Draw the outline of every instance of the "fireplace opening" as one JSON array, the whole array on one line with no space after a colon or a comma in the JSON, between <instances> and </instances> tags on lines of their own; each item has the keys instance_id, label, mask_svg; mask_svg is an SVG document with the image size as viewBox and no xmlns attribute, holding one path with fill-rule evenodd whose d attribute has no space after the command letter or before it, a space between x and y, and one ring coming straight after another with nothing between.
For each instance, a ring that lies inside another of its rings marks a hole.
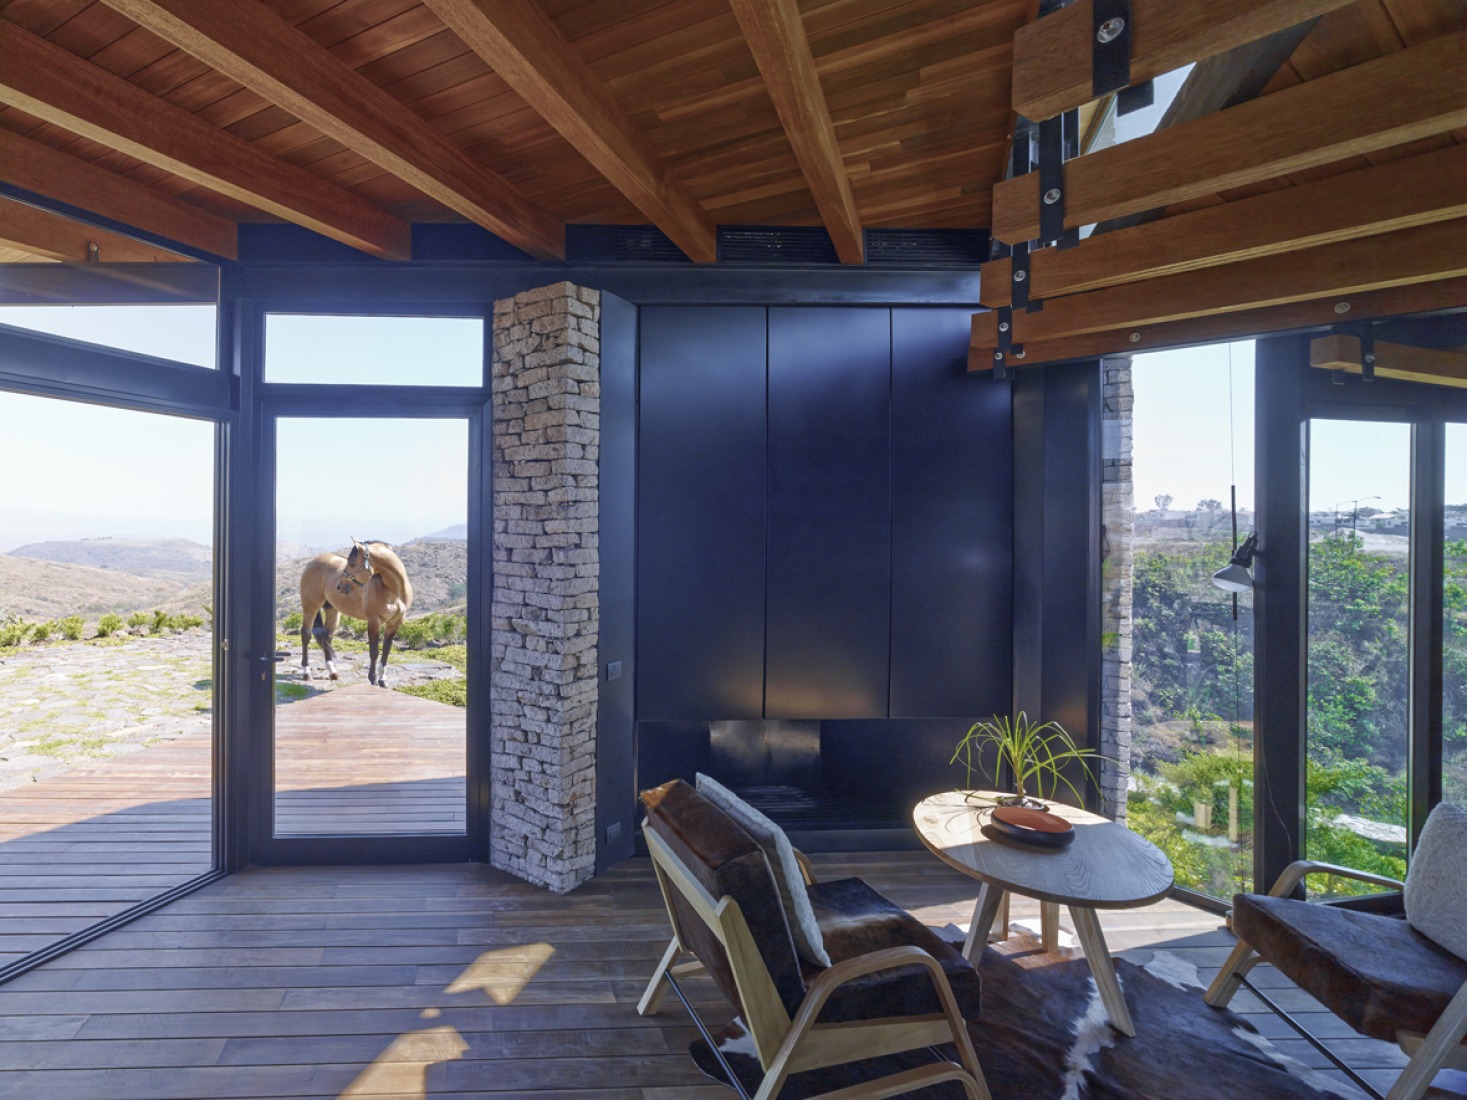
<instances>
[{"instance_id":1,"label":"fireplace opening","mask_svg":"<svg viewBox=\"0 0 1467 1100\"><path fill-rule=\"evenodd\" d=\"M841 840L901 844L911 836L911 808L925 796L961 785L962 769L949 763L955 743L972 722L967 719L873 720L768 720L638 723L638 790L679 777L691 783L700 771L721 782L806 844L843 846Z\"/></svg>"}]
</instances>

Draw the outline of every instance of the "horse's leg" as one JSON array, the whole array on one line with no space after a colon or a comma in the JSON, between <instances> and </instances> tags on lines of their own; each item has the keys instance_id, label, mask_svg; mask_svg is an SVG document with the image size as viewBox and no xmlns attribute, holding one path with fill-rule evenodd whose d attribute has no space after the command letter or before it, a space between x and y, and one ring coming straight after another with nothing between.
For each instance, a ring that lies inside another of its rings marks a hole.
<instances>
[{"instance_id":1,"label":"horse's leg","mask_svg":"<svg viewBox=\"0 0 1467 1100\"><path fill-rule=\"evenodd\" d=\"M339 619L339 611L328 603L324 610L324 632L317 636L324 653L327 671L331 680L339 680L339 675L334 662L334 648L333 644L334 634L338 627Z\"/></svg>"},{"instance_id":2,"label":"horse's leg","mask_svg":"<svg viewBox=\"0 0 1467 1100\"><path fill-rule=\"evenodd\" d=\"M320 611L320 604L313 608L303 601L302 610L301 641L301 668L303 679L308 681L312 679L309 663L310 644L314 629L314 623L319 621Z\"/></svg>"},{"instance_id":3,"label":"horse's leg","mask_svg":"<svg viewBox=\"0 0 1467 1100\"><path fill-rule=\"evenodd\" d=\"M369 650L369 684L377 685L379 679L378 662L379 641L381 632L381 621L379 616L372 615L368 620Z\"/></svg>"},{"instance_id":4,"label":"horse's leg","mask_svg":"<svg viewBox=\"0 0 1467 1100\"><path fill-rule=\"evenodd\" d=\"M390 652L395 638L396 627L384 632L380 665L378 675L378 686L387 688L386 675L386 669Z\"/></svg>"}]
</instances>

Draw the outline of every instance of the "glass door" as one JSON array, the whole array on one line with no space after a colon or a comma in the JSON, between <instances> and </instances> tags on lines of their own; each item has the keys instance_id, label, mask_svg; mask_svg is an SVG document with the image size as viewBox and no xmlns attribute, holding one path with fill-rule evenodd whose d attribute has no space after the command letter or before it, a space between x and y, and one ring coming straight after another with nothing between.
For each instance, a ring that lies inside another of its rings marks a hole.
<instances>
[{"instance_id":1,"label":"glass door","mask_svg":"<svg viewBox=\"0 0 1467 1100\"><path fill-rule=\"evenodd\" d=\"M12 475L0 482L0 968L214 870L213 780L216 641L215 628L215 422L0 391L0 421Z\"/></svg>"},{"instance_id":2,"label":"glass door","mask_svg":"<svg viewBox=\"0 0 1467 1100\"><path fill-rule=\"evenodd\" d=\"M1310 422L1308 592L1308 647L1306 857L1404 879L1407 854L1408 767L1410 755L1412 426L1406 423L1316 419ZM1373 892L1375 888L1350 880L1324 876L1309 879L1310 889L1328 894Z\"/></svg>"},{"instance_id":3,"label":"glass door","mask_svg":"<svg viewBox=\"0 0 1467 1100\"><path fill-rule=\"evenodd\" d=\"M465 834L468 679L470 420L459 418L281 416L275 424L274 753L273 821L276 838Z\"/></svg>"},{"instance_id":4,"label":"glass door","mask_svg":"<svg viewBox=\"0 0 1467 1100\"><path fill-rule=\"evenodd\" d=\"M1467 423L1449 423L1445 431L1444 587L1443 673L1443 799L1460 806L1467 806Z\"/></svg>"}]
</instances>

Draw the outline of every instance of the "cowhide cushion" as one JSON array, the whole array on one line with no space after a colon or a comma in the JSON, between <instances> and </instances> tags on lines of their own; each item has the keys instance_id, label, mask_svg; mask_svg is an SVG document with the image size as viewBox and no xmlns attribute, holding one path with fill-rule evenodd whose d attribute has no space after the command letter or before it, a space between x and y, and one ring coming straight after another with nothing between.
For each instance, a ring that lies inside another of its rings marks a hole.
<instances>
[{"instance_id":1,"label":"cowhide cushion","mask_svg":"<svg viewBox=\"0 0 1467 1100\"><path fill-rule=\"evenodd\" d=\"M974 1020L980 1012L980 981L978 973L962 954L929 928L860 879L852 878L815 884L809 888L809 896L829 954L835 963L890 947L914 945L930 953L942 966L963 1017ZM928 971L917 965L865 975L837 988L818 1019L820 1023L940 1013L941 1003ZM820 970L806 965L804 979L812 983Z\"/></svg>"},{"instance_id":2,"label":"cowhide cushion","mask_svg":"<svg viewBox=\"0 0 1467 1100\"><path fill-rule=\"evenodd\" d=\"M805 997L805 989L780 898L763 849L729 815L680 778L641 794L649 825L714 899L731 895L740 908L786 1010L793 1015ZM682 944L706 966L719 988L738 1009L743 1010L725 948L692 907L675 888L669 892Z\"/></svg>"},{"instance_id":3,"label":"cowhide cushion","mask_svg":"<svg viewBox=\"0 0 1467 1100\"><path fill-rule=\"evenodd\" d=\"M712 778L700 773L696 775L697 790L736 821L766 852L797 952L803 960L825 967L831 965L806 889L802 873L787 835L776 823Z\"/></svg>"},{"instance_id":4,"label":"cowhide cushion","mask_svg":"<svg viewBox=\"0 0 1467 1100\"><path fill-rule=\"evenodd\" d=\"M1418 931L1459 958L1467 961L1467 809L1442 802L1431 811L1410 862L1404 893L1407 921Z\"/></svg>"},{"instance_id":5,"label":"cowhide cushion","mask_svg":"<svg viewBox=\"0 0 1467 1100\"><path fill-rule=\"evenodd\" d=\"M1372 1037L1395 1043L1398 1030L1428 1031L1467 978L1467 964L1413 929L1403 920L1312 902L1255 895L1238 895L1234 897L1233 930L1269 962L1357 1030Z\"/></svg>"}]
</instances>

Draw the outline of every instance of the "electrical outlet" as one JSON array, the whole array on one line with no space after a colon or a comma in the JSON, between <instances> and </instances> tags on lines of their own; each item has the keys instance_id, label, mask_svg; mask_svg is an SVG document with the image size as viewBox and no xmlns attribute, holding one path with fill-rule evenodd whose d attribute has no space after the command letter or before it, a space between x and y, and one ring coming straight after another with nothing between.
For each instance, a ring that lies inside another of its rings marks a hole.
<instances>
[{"instance_id":1,"label":"electrical outlet","mask_svg":"<svg viewBox=\"0 0 1467 1100\"><path fill-rule=\"evenodd\" d=\"M622 828L621 822L616 822L607 826L605 830L605 840L608 846L613 844L620 839Z\"/></svg>"},{"instance_id":2,"label":"electrical outlet","mask_svg":"<svg viewBox=\"0 0 1467 1100\"><path fill-rule=\"evenodd\" d=\"M622 675L622 662L618 661L613 661L606 664L606 679L609 681L619 680Z\"/></svg>"}]
</instances>

